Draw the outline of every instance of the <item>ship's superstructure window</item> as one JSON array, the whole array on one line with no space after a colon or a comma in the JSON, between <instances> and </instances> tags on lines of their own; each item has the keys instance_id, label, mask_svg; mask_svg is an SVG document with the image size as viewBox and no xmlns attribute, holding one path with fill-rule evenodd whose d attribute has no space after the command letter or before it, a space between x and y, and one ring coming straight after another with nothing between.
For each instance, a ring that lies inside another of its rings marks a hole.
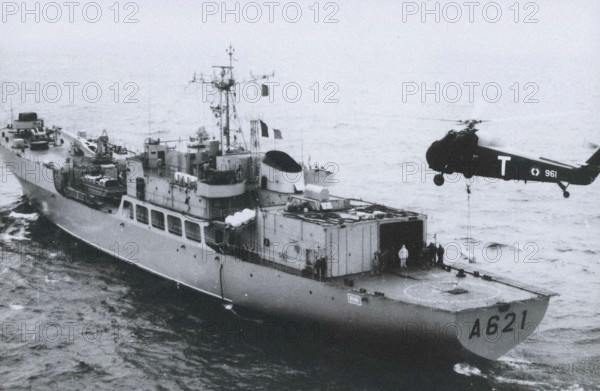
<instances>
[{"instance_id":1,"label":"ship's superstructure window","mask_svg":"<svg viewBox=\"0 0 600 391\"><path fill-rule=\"evenodd\" d=\"M163 230L165 229L164 214L161 212L155 210L151 210L151 218L152 226L159 229Z\"/></svg>"},{"instance_id":2,"label":"ship's superstructure window","mask_svg":"<svg viewBox=\"0 0 600 391\"><path fill-rule=\"evenodd\" d=\"M168 231L173 234L180 236L182 236L182 226L181 219L178 218L170 215L167 216Z\"/></svg>"},{"instance_id":3,"label":"ship's superstructure window","mask_svg":"<svg viewBox=\"0 0 600 391\"><path fill-rule=\"evenodd\" d=\"M189 221L185 220L185 233L187 238L194 241L201 242L201 233L199 224Z\"/></svg>"},{"instance_id":4,"label":"ship's superstructure window","mask_svg":"<svg viewBox=\"0 0 600 391\"><path fill-rule=\"evenodd\" d=\"M145 206L136 205L136 217L137 221L144 224L148 224L149 223L148 216L148 210Z\"/></svg>"},{"instance_id":5,"label":"ship's superstructure window","mask_svg":"<svg viewBox=\"0 0 600 391\"><path fill-rule=\"evenodd\" d=\"M133 211L133 207L132 203L128 201L124 201L123 203L123 207L122 212L124 217L128 217L131 219L135 218L134 217Z\"/></svg>"}]
</instances>

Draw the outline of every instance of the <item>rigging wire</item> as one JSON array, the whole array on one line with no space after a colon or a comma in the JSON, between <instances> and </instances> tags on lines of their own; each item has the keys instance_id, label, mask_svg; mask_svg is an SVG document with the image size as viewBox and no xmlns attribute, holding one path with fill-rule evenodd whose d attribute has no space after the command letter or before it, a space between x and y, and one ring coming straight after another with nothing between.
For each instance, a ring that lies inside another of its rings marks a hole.
<instances>
[{"instance_id":1,"label":"rigging wire","mask_svg":"<svg viewBox=\"0 0 600 391\"><path fill-rule=\"evenodd\" d=\"M468 255L468 259L469 263L473 263L474 261L474 257L472 253L472 249L471 224L471 209L470 202L471 190L470 186L472 186L468 183L466 184L467 198L467 237Z\"/></svg>"}]
</instances>

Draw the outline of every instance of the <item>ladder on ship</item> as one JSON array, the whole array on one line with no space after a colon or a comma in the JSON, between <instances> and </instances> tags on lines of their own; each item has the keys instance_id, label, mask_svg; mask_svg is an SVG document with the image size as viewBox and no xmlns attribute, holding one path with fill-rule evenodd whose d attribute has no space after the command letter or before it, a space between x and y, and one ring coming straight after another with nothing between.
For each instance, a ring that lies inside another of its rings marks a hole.
<instances>
[{"instance_id":1,"label":"ladder on ship","mask_svg":"<svg viewBox=\"0 0 600 391\"><path fill-rule=\"evenodd\" d=\"M248 194L250 205L252 209L260 208L261 207L260 198L257 190L256 189L253 189L249 190Z\"/></svg>"}]
</instances>

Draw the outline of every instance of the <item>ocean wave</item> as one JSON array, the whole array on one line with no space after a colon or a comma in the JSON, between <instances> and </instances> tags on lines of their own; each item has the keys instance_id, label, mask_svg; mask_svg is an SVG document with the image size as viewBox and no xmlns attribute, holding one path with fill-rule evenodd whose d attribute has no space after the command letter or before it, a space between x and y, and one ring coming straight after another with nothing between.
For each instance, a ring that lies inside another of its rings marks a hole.
<instances>
[{"instance_id":1,"label":"ocean wave","mask_svg":"<svg viewBox=\"0 0 600 391\"><path fill-rule=\"evenodd\" d=\"M575 385L572 385L567 388L562 388L561 391L585 391L585 389L578 384L573 384Z\"/></svg>"},{"instance_id":2,"label":"ocean wave","mask_svg":"<svg viewBox=\"0 0 600 391\"><path fill-rule=\"evenodd\" d=\"M26 228L24 226L20 226L19 228L13 229L9 232L4 232L0 237L4 243L9 243L13 241L21 241L28 240L30 239L26 236L27 232Z\"/></svg>"},{"instance_id":3,"label":"ocean wave","mask_svg":"<svg viewBox=\"0 0 600 391\"><path fill-rule=\"evenodd\" d=\"M571 252L575 250L571 248L556 248L556 251L563 253L566 252Z\"/></svg>"},{"instance_id":4,"label":"ocean wave","mask_svg":"<svg viewBox=\"0 0 600 391\"><path fill-rule=\"evenodd\" d=\"M486 377L479 369L475 367L465 363L458 363L454 365L453 370L457 373L466 376L475 376Z\"/></svg>"},{"instance_id":5,"label":"ocean wave","mask_svg":"<svg viewBox=\"0 0 600 391\"><path fill-rule=\"evenodd\" d=\"M39 214L35 212L27 214L23 213L20 213L13 211L7 216L16 220L20 220L35 221L39 218Z\"/></svg>"},{"instance_id":6,"label":"ocean wave","mask_svg":"<svg viewBox=\"0 0 600 391\"><path fill-rule=\"evenodd\" d=\"M19 206L22 204L22 201L16 200L13 199L19 197L14 197L14 195L9 193L0 193L0 202L7 202L7 204L0 204L0 216L3 216L13 211Z\"/></svg>"},{"instance_id":7,"label":"ocean wave","mask_svg":"<svg viewBox=\"0 0 600 391\"><path fill-rule=\"evenodd\" d=\"M514 384L518 385L534 387L534 386L541 387L543 388L541 389L549 389L550 384L543 382L529 380L517 379L509 378L501 376L496 376L494 379L499 382L507 384Z\"/></svg>"},{"instance_id":8,"label":"ocean wave","mask_svg":"<svg viewBox=\"0 0 600 391\"><path fill-rule=\"evenodd\" d=\"M3 214L2 219L3 224L2 227L3 231L0 236L3 242L8 243L15 241L20 241L29 240L28 233L28 229L31 223L37 222L41 215L31 209L27 204L21 203L10 211L8 214Z\"/></svg>"},{"instance_id":9,"label":"ocean wave","mask_svg":"<svg viewBox=\"0 0 600 391\"><path fill-rule=\"evenodd\" d=\"M516 369L523 370L529 367L532 363L532 362L527 360L523 358L507 357L502 357L497 360L513 369Z\"/></svg>"},{"instance_id":10,"label":"ocean wave","mask_svg":"<svg viewBox=\"0 0 600 391\"><path fill-rule=\"evenodd\" d=\"M499 243L495 242L491 242L485 247L492 248L505 248L509 246L506 244Z\"/></svg>"}]
</instances>

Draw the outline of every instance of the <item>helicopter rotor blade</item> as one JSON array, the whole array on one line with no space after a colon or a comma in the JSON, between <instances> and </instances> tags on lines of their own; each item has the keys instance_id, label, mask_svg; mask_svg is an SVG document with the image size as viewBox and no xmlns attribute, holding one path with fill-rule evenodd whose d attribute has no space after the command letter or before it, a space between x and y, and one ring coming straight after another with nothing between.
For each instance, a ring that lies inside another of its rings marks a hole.
<instances>
[{"instance_id":1,"label":"helicopter rotor blade","mask_svg":"<svg viewBox=\"0 0 600 391\"><path fill-rule=\"evenodd\" d=\"M474 123L472 124L477 124L485 122L490 122L490 120L469 119L468 119L464 120L460 120L456 121L457 123L464 124L469 124Z\"/></svg>"},{"instance_id":2,"label":"helicopter rotor blade","mask_svg":"<svg viewBox=\"0 0 600 391\"><path fill-rule=\"evenodd\" d=\"M589 111L583 110L576 110L578 111L546 113L529 115L496 118L492 120L484 119L475 119L478 117L474 117L467 119L459 119L437 118L418 117L417 119L432 121L451 122L461 125L468 125L472 124L475 125L486 122L495 122L493 123L504 122L531 120L560 117L577 116L575 115L589 114Z\"/></svg>"},{"instance_id":3,"label":"helicopter rotor blade","mask_svg":"<svg viewBox=\"0 0 600 391\"><path fill-rule=\"evenodd\" d=\"M451 122L457 122L457 120L450 119L432 118L418 117L417 119L423 120L434 121Z\"/></svg>"},{"instance_id":4,"label":"helicopter rotor blade","mask_svg":"<svg viewBox=\"0 0 600 391\"><path fill-rule=\"evenodd\" d=\"M576 110L578 111L563 112L547 113L519 116L505 117L492 120L495 122L503 122L527 120L550 118L566 116L572 116L585 114L589 114L589 111L583 110Z\"/></svg>"},{"instance_id":5,"label":"helicopter rotor blade","mask_svg":"<svg viewBox=\"0 0 600 391\"><path fill-rule=\"evenodd\" d=\"M432 121L450 122L463 125L465 124L474 123L476 124L484 122L490 122L490 120L468 119L456 119L434 118L430 118L418 117L417 119Z\"/></svg>"}]
</instances>

